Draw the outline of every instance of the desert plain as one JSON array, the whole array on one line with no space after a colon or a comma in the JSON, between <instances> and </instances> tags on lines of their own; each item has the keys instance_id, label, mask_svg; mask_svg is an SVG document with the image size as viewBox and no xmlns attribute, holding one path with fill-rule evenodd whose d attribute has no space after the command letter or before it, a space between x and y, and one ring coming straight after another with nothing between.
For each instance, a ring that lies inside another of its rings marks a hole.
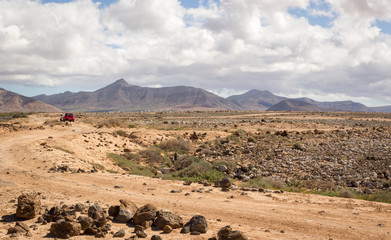
<instances>
[{"instance_id":1,"label":"desert plain","mask_svg":"<svg viewBox=\"0 0 391 240\"><path fill-rule=\"evenodd\" d=\"M116 113L76 113L76 122L59 122L60 115L43 113L30 114L24 118L6 118L0 124L0 239L13 239L8 231L18 220L30 226L30 237L19 235L16 239L48 239L55 238L50 232L51 223L43 224L38 222L38 217L54 206L82 204L86 207L97 204L107 211L110 206L118 205L120 199L132 201L139 207L149 203L159 209L166 209L180 215L186 223L195 214L205 216L208 224L208 232L198 235L183 234L178 228L167 234L155 227L144 230L150 240L152 235L159 235L163 239L191 239L206 240L216 236L220 228L229 225L251 239L391 239L391 114L370 113L242 112L220 111L216 112ZM38 194L42 206L36 217L26 220L18 219L15 214L19 195L28 193ZM122 229L126 232L123 240L135 235L133 223L110 222L111 228L104 238L111 239L114 233ZM233 185L227 188L214 187L214 177L228 177ZM95 236L79 235L70 239L95 239ZM210 181L198 182L200 177Z\"/></svg>"}]
</instances>

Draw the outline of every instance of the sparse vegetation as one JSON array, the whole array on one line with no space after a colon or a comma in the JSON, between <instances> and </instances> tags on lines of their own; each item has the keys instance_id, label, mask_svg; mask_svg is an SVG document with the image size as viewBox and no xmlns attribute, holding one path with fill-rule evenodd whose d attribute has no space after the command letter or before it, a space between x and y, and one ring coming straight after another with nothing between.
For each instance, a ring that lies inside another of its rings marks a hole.
<instances>
[{"instance_id":1,"label":"sparse vegetation","mask_svg":"<svg viewBox=\"0 0 391 240\"><path fill-rule=\"evenodd\" d=\"M57 149L58 150L62 151L66 153L74 155L75 153L74 152L59 146L54 146L53 148Z\"/></svg>"},{"instance_id":2,"label":"sparse vegetation","mask_svg":"<svg viewBox=\"0 0 391 240\"><path fill-rule=\"evenodd\" d=\"M128 152L125 153L120 156L122 156L131 161L139 162L140 161L140 157L139 155Z\"/></svg>"},{"instance_id":3,"label":"sparse vegetation","mask_svg":"<svg viewBox=\"0 0 391 240\"><path fill-rule=\"evenodd\" d=\"M0 113L0 122L6 122L12 119L23 118L28 118L28 116L32 113L16 112L9 112L5 113ZM15 122L14 124L16 124Z\"/></svg>"},{"instance_id":4,"label":"sparse vegetation","mask_svg":"<svg viewBox=\"0 0 391 240\"><path fill-rule=\"evenodd\" d=\"M103 120L98 123L97 126L99 128L105 127L107 128L120 127L125 128L127 127L126 120L117 118L112 118L104 120Z\"/></svg>"},{"instance_id":5,"label":"sparse vegetation","mask_svg":"<svg viewBox=\"0 0 391 240\"><path fill-rule=\"evenodd\" d=\"M121 130L118 130L113 133L115 134L122 137L128 137L129 136L125 131Z\"/></svg>"},{"instance_id":6,"label":"sparse vegetation","mask_svg":"<svg viewBox=\"0 0 391 240\"><path fill-rule=\"evenodd\" d=\"M138 175L151 177L155 175L154 174L152 170L150 168L140 165L133 161L129 160L123 156L113 153L108 153L108 157L114 161L114 164L120 167L125 170L134 175Z\"/></svg>"},{"instance_id":7,"label":"sparse vegetation","mask_svg":"<svg viewBox=\"0 0 391 240\"><path fill-rule=\"evenodd\" d=\"M186 180L190 180L196 182L204 179L205 180L209 182L214 182L224 177L225 175L221 172L213 168L213 166L209 163L203 160L197 159L198 158L193 158L193 162L192 162L187 166L178 171L174 172L175 173L170 174L169 178L173 179ZM185 158L188 160L191 158Z\"/></svg>"},{"instance_id":8,"label":"sparse vegetation","mask_svg":"<svg viewBox=\"0 0 391 240\"><path fill-rule=\"evenodd\" d=\"M213 162L213 167L216 168L220 166L226 166L228 172L232 172L235 168L236 167L236 163L232 161L222 160L218 160Z\"/></svg>"},{"instance_id":9,"label":"sparse vegetation","mask_svg":"<svg viewBox=\"0 0 391 240\"><path fill-rule=\"evenodd\" d=\"M379 190L371 194L365 194L357 197L364 200L380 202L389 203L391 203L391 191L387 190Z\"/></svg>"},{"instance_id":10,"label":"sparse vegetation","mask_svg":"<svg viewBox=\"0 0 391 240\"><path fill-rule=\"evenodd\" d=\"M105 167L103 165L96 163L90 163L93 167L97 169L103 171L101 170L105 170Z\"/></svg>"},{"instance_id":11,"label":"sparse vegetation","mask_svg":"<svg viewBox=\"0 0 391 240\"><path fill-rule=\"evenodd\" d=\"M267 179L259 177L252 179L249 181L241 184L241 186L248 187L258 188L271 189L282 189L286 186L285 185L282 181L279 180Z\"/></svg>"}]
</instances>

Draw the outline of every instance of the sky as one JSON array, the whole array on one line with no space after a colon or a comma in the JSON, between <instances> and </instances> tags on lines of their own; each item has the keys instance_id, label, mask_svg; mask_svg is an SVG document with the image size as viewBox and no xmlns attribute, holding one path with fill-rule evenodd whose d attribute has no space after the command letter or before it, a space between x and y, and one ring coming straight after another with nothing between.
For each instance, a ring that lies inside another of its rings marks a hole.
<instances>
[{"instance_id":1,"label":"sky","mask_svg":"<svg viewBox=\"0 0 391 240\"><path fill-rule=\"evenodd\" d=\"M288 97L308 97L321 101L354 100L370 106L391 105L391 2L387 0L189 0L0 0L0 87L27 96L58 93L68 91L95 91L123 77L130 84L147 87L188 86L203 88L224 97L245 92L252 89L268 90L275 94Z\"/></svg>"}]
</instances>

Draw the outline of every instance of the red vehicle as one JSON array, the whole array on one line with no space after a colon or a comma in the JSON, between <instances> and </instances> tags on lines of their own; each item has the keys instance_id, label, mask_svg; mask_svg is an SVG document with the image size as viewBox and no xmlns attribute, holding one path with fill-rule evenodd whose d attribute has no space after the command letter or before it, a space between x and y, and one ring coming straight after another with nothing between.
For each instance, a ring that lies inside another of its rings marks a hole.
<instances>
[{"instance_id":1,"label":"red vehicle","mask_svg":"<svg viewBox=\"0 0 391 240\"><path fill-rule=\"evenodd\" d=\"M60 121L69 121L74 122L75 120L74 114L72 113L65 113L61 116Z\"/></svg>"}]
</instances>

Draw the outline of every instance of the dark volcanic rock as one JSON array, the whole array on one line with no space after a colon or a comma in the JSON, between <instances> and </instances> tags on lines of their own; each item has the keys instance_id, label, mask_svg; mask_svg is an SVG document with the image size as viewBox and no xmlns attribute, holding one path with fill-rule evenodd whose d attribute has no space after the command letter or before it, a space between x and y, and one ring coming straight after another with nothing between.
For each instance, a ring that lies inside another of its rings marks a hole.
<instances>
[{"instance_id":1,"label":"dark volcanic rock","mask_svg":"<svg viewBox=\"0 0 391 240\"><path fill-rule=\"evenodd\" d=\"M229 225L220 229L218 233L218 239L221 240L248 240L248 238L244 236L244 234L239 231L233 231L231 227Z\"/></svg>"},{"instance_id":2,"label":"dark volcanic rock","mask_svg":"<svg viewBox=\"0 0 391 240\"><path fill-rule=\"evenodd\" d=\"M214 183L215 187L226 187L228 188L232 186L232 182L227 178L222 178L224 179L218 180Z\"/></svg>"},{"instance_id":3,"label":"dark volcanic rock","mask_svg":"<svg viewBox=\"0 0 391 240\"><path fill-rule=\"evenodd\" d=\"M181 231L181 233L198 232L202 233L206 233L208 229L208 227L207 222L205 217L200 215L195 215L185 224Z\"/></svg>"},{"instance_id":4,"label":"dark volcanic rock","mask_svg":"<svg viewBox=\"0 0 391 240\"><path fill-rule=\"evenodd\" d=\"M18 204L16 212L16 216L20 218L29 219L35 218L39 212L41 207L41 202L39 197L38 194L23 194L18 197Z\"/></svg>"},{"instance_id":5,"label":"dark volcanic rock","mask_svg":"<svg viewBox=\"0 0 391 240\"><path fill-rule=\"evenodd\" d=\"M110 216L114 217L114 220L121 223L125 223L130 221L133 217L136 211L137 211L137 207L132 201L126 200L121 199L120 202L121 203L120 206L111 206L108 211L109 215Z\"/></svg>"},{"instance_id":6,"label":"dark volcanic rock","mask_svg":"<svg viewBox=\"0 0 391 240\"><path fill-rule=\"evenodd\" d=\"M106 217L106 215L104 211L99 205L95 204L95 205L90 206L88 210L88 216L95 220L98 220Z\"/></svg>"},{"instance_id":7,"label":"dark volcanic rock","mask_svg":"<svg viewBox=\"0 0 391 240\"><path fill-rule=\"evenodd\" d=\"M183 219L178 215L167 210L161 210L157 213L157 217L154 223L159 229L163 229L164 227L164 226L168 225L173 228L173 229L182 227L184 223L183 224Z\"/></svg>"},{"instance_id":8,"label":"dark volcanic rock","mask_svg":"<svg viewBox=\"0 0 391 240\"><path fill-rule=\"evenodd\" d=\"M62 238L67 238L80 235L81 228L81 224L76 222L69 222L63 221L61 222L57 222L52 224L50 228L50 233L57 237Z\"/></svg>"},{"instance_id":9,"label":"dark volcanic rock","mask_svg":"<svg viewBox=\"0 0 391 240\"><path fill-rule=\"evenodd\" d=\"M94 223L93 219L91 217L83 216L79 216L78 219L78 221L81 225L81 229L84 230L85 230L93 225Z\"/></svg>"},{"instance_id":10,"label":"dark volcanic rock","mask_svg":"<svg viewBox=\"0 0 391 240\"><path fill-rule=\"evenodd\" d=\"M143 225L143 222L150 221L154 221L156 217L157 213L157 209L151 204L147 204L143 206L139 208L138 208L133 218L134 223L137 225Z\"/></svg>"}]
</instances>

